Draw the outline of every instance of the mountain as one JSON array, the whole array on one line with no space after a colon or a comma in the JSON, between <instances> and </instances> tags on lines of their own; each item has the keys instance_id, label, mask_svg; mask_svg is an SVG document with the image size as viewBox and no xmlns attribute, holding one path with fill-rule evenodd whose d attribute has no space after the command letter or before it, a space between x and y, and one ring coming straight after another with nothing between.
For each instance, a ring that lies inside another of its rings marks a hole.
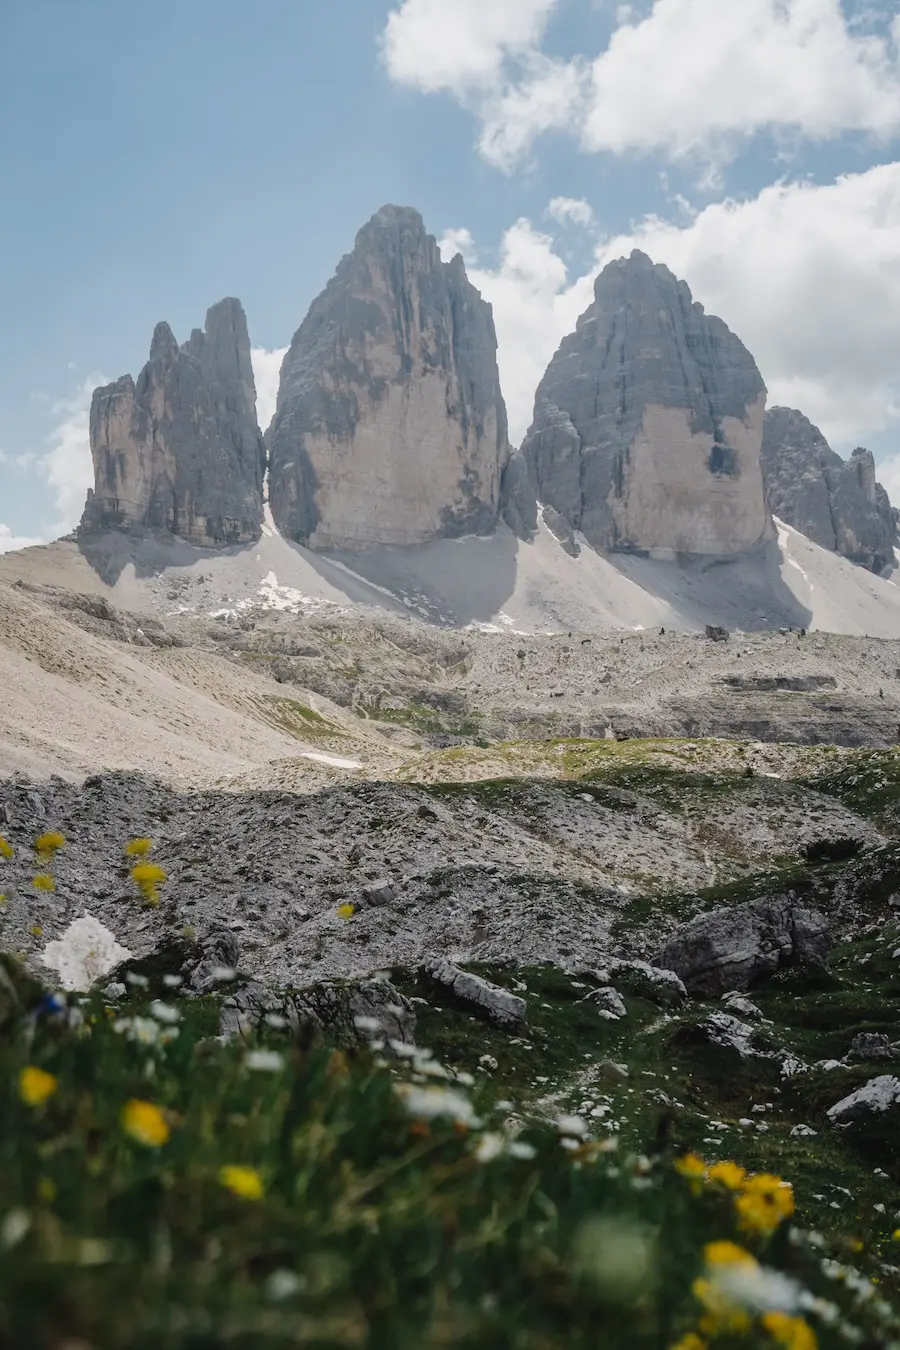
<instances>
[{"instance_id":1,"label":"mountain","mask_svg":"<svg viewBox=\"0 0 900 1350\"><path fill-rule=\"evenodd\" d=\"M491 308L469 282L460 255L446 265L416 210L386 205L368 222L296 333L282 367L276 414L267 436L270 456L270 499L275 522L285 536L316 549L361 549L380 544L413 545L434 538L489 532L498 522L501 477L510 454L496 355L497 343Z\"/></svg>"},{"instance_id":2,"label":"mountain","mask_svg":"<svg viewBox=\"0 0 900 1350\"><path fill-rule=\"evenodd\" d=\"M874 459L869 451L858 447L847 462L830 448L821 431L797 410L777 406L766 412L762 450L762 461L769 501L775 515L823 546L878 574L893 563L898 536L897 522L886 491L876 482Z\"/></svg>"},{"instance_id":3,"label":"mountain","mask_svg":"<svg viewBox=\"0 0 900 1350\"><path fill-rule=\"evenodd\" d=\"M637 250L629 258L610 263L595 281L594 302L579 320L575 332L564 339L538 388L533 422L521 450L538 498L598 549L646 552L659 556L727 557L754 551L772 537L772 523L766 505L760 463L766 388L751 355L720 319L706 315L684 282Z\"/></svg>"},{"instance_id":4,"label":"mountain","mask_svg":"<svg viewBox=\"0 0 900 1350\"><path fill-rule=\"evenodd\" d=\"M154 331L149 360L135 382L129 374L94 392L90 417L90 440L96 485L89 492L81 528L87 534L114 526L141 527L168 531L196 544L218 546L258 539L263 515L264 444L256 421L255 390L246 317L238 299L224 299L207 312L205 331L195 329L186 343L180 347L167 323L159 323Z\"/></svg>"}]
</instances>

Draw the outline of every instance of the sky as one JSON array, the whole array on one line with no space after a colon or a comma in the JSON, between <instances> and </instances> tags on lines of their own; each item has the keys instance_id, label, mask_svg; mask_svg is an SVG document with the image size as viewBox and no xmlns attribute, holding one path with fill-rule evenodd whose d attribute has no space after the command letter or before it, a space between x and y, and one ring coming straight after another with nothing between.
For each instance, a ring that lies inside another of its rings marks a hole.
<instances>
[{"instance_id":1,"label":"sky","mask_svg":"<svg viewBox=\"0 0 900 1350\"><path fill-rule=\"evenodd\" d=\"M217 299L236 294L248 313L263 426L273 411L281 353L363 223L386 202L418 207L447 258L461 250L471 278L495 308L501 377L515 443L528 430L536 385L560 341L590 302L593 278L605 263L640 247L688 281L696 299L725 320L755 355L774 403L801 408L844 455L860 443L874 450L881 477L900 505L900 3L896 0L388 0L156 0L151 9L118 0L0 0L0 551L55 537L76 525L92 477L86 417L93 388L144 365L154 324L165 318L183 342Z\"/></svg>"}]
</instances>

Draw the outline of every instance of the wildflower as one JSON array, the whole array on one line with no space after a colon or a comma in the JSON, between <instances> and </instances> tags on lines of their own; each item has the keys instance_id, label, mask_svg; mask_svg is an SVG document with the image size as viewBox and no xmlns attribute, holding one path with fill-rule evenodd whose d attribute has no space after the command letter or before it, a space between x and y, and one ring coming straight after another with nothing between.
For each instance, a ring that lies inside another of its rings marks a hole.
<instances>
[{"instance_id":1,"label":"wildflower","mask_svg":"<svg viewBox=\"0 0 900 1350\"><path fill-rule=\"evenodd\" d=\"M32 935L36 937L41 937L43 934L43 927L39 924L34 924L31 929Z\"/></svg>"},{"instance_id":2,"label":"wildflower","mask_svg":"<svg viewBox=\"0 0 900 1350\"><path fill-rule=\"evenodd\" d=\"M47 832L40 835L35 841L34 850L38 857L47 861L51 861L56 853L65 845L65 838L60 832Z\"/></svg>"},{"instance_id":3,"label":"wildflower","mask_svg":"<svg viewBox=\"0 0 900 1350\"><path fill-rule=\"evenodd\" d=\"M14 851L12 847L5 838L0 837L0 858L9 859L14 856Z\"/></svg>"},{"instance_id":4,"label":"wildflower","mask_svg":"<svg viewBox=\"0 0 900 1350\"><path fill-rule=\"evenodd\" d=\"M254 1169L245 1166L227 1165L220 1168L218 1176L221 1185L243 1199L252 1200L258 1200L263 1197L264 1191L262 1180L258 1172Z\"/></svg>"},{"instance_id":5,"label":"wildflower","mask_svg":"<svg viewBox=\"0 0 900 1350\"><path fill-rule=\"evenodd\" d=\"M689 1179L698 1180L704 1177L706 1173L706 1165L700 1157L693 1153L688 1153L677 1160L674 1165L676 1172Z\"/></svg>"},{"instance_id":6,"label":"wildflower","mask_svg":"<svg viewBox=\"0 0 900 1350\"><path fill-rule=\"evenodd\" d=\"M181 1021L181 1015L176 1007L161 1000L154 1000L150 1006L150 1010L151 1014L157 1021L171 1025L176 1024Z\"/></svg>"},{"instance_id":7,"label":"wildflower","mask_svg":"<svg viewBox=\"0 0 900 1350\"><path fill-rule=\"evenodd\" d=\"M745 1231L768 1235L772 1233L784 1219L788 1218L794 1213L794 1200L792 1187L777 1176L762 1173L745 1180L741 1193L735 1197L735 1209L739 1218L740 1227Z\"/></svg>"},{"instance_id":8,"label":"wildflower","mask_svg":"<svg viewBox=\"0 0 900 1350\"><path fill-rule=\"evenodd\" d=\"M124 1130L137 1142L146 1147L159 1147L168 1142L171 1132L161 1110L152 1103L138 1099L130 1099L123 1108L121 1119Z\"/></svg>"},{"instance_id":9,"label":"wildflower","mask_svg":"<svg viewBox=\"0 0 900 1350\"><path fill-rule=\"evenodd\" d=\"M151 839L146 837L131 839L125 847L125 852L127 856L144 857L152 850L153 845Z\"/></svg>"},{"instance_id":10,"label":"wildflower","mask_svg":"<svg viewBox=\"0 0 900 1350\"><path fill-rule=\"evenodd\" d=\"M247 1068L252 1071L273 1072L280 1072L284 1066L284 1057L279 1051L255 1050L248 1053L245 1062Z\"/></svg>"},{"instance_id":11,"label":"wildflower","mask_svg":"<svg viewBox=\"0 0 900 1350\"><path fill-rule=\"evenodd\" d=\"M132 879L148 905L154 907L159 904L159 897L158 888L167 880L167 875L162 867L157 864L148 862L139 862L132 867L130 874Z\"/></svg>"},{"instance_id":12,"label":"wildflower","mask_svg":"<svg viewBox=\"0 0 900 1350\"><path fill-rule=\"evenodd\" d=\"M712 1182L718 1182L730 1190L735 1191L739 1190L747 1175L745 1169L731 1161L724 1160L711 1166L707 1173L707 1179Z\"/></svg>"},{"instance_id":13,"label":"wildflower","mask_svg":"<svg viewBox=\"0 0 900 1350\"><path fill-rule=\"evenodd\" d=\"M51 1178L43 1177L38 1181L38 1193L41 1199L46 1203L51 1204L56 1199L58 1192L58 1188Z\"/></svg>"},{"instance_id":14,"label":"wildflower","mask_svg":"<svg viewBox=\"0 0 900 1350\"><path fill-rule=\"evenodd\" d=\"M35 889L46 892L54 892L56 888L53 877L47 873L39 873L34 876L32 883Z\"/></svg>"},{"instance_id":15,"label":"wildflower","mask_svg":"<svg viewBox=\"0 0 900 1350\"><path fill-rule=\"evenodd\" d=\"M480 1123L468 1098L462 1093L453 1089L434 1086L422 1087L405 1084L396 1089L410 1114L420 1119L429 1120L441 1117L448 1117L460 1124L468 1126L476 1126Z\"/></svg>"},{"instance_id":16,"label":"wildflower","mask_svg":"<svg viewBox=\"0 0 900 1350\"><path fill-rule=\"evenodd\" d=\"M684 1335L670 1347L670 1350L706 1350L706 1342L694 1332L689 1332Z\"/></svg>"},{"instance_id":17,"label":"wildflower","mask_svg":"<svg viewBox=\"0 0 900 1350\"><path fill-rule=\"evenodd\" d=\"M704 1248L704 1255L707 1265L712 1268L731 1267L756 1267L758 1263L751 1253L739 1245L727 1240L721 1240L706 1244Z\"/></svg>"},{"instance_id":18,"label":"wildflower","mask_svg":"<svg viewBox=\"0 0 900 1350\"><path fill-rule=\"evenodd\" d=\"M817 1350L818 1342L816 1335L804 1319L790 1316L781 1312L774 1311L765 1314L762 1318L762 1324L779 1346L784 1347L784 1350Z\"/></svg>"},{"instance_id":19,"label":"wildflower","mask_svg":"<svg viewBox=\"0 0 900 1350\"><path fill-rule=\"evenodd\" d=\"M27 1066L21 1070L19 1077L19 1094L22 1101L27 1105L33 1107L41 1106L57 1091L58 1081L56 1077L35 1066Z\"/></svg>"},{"instance_id":20,"label":"wildflower","mask_svg":"<svg viewBox=\"0 0 900 1350\"><path fill-rule=\"evenodd\" d=\"M339 917L345 920L351 919L356 912L354 904L346 903L339 906L337 910L337 913Z\"/></svg>"}]
</instances>

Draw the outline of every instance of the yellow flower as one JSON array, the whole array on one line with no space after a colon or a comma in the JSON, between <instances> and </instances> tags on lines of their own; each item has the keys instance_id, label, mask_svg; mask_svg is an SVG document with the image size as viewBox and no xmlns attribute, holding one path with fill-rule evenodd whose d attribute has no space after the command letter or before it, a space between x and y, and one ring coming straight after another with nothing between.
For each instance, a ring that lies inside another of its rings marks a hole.
<instances>
[{"instance_id":1,"label":"yellow flower","mask_svg":"<svg viewBox=\"0 0 900 1350\"><path fill-rule=\"evenodd\" d=\"M43 930L41 925L36 924L31 927L31 932L34 936L40 938L43 934Z\"/></svg>"},{"instance_id":2,"label":"yellow flower","mask_svg":"<svg viewBox=\"0 0 900 1350\"><path fill-rule=\"evenodd\" d=\"M740 1227L745 1231L768 1235L772 1233L784 1219L788 1218L794 1213L794 1199L792 1187L778 1177L770 1174L758 1174L745 1181L740 1195L735 1198L735 1209L738 1215Z\"/></svg>"},{"instance_id":3,"label":"yellow flower","mask_svg":"<svg viewBox=\"0 0 900 1350\"><path fill-rule=\"evenodd\" d=\"M356 911L354 904L347 903L339 906L337 910L338 916L345 920L352 918Z\"/></svg>"},{"instance_id":4,"label":"yellow flower","mask_svg":"<svg viewBox=\"0 0 900 1350\"><path fill-rule=\"evenodd\" d=\"M130 1099L123 1109L121 1119L124 1130L137 1142L146 1147L160 1147L169 1140L171 1132L161 1110L153 1104L139 1099Z\"/></svg>"},{"instance_id":5,"label":"yellow flower","mask_svg":"<svg viewBox=\"0 0 900 1350\"><path fill-rule=\"evenodd\" d=\"M706 1175L706 1165L700 1157L693 1153L688 1153L677 1160L674 1165L676 1171L682 1175L691 1179L700 1179Z\"/></svg>"},{"instance_id":6,"label":"yellow flower","mask_svg":"<svg viewBox=\"0 0 900 1350\"><path fill-rule=\"evenodd\" d=\"M728 1240L721 1240L704 1245L704 1255L707 1265L713 1268L732 1267L756 1267L758 1263L753 1255L741 1246Z\"/></svg>"},{"instance_id":7,"label":"yellow flower","mask_svg":"<svg viewBox=\"0 0 900 1350\"><path fill-rule=\"evenodd\" d=\"M0 857L7 859L14 857L14 850L7 840L0 836Z\"/></svg>"},{"instance_id":8,"label":"yellow flower","mask_svg":"<svg viewBox=\"0 0 900 1350\"><path fill-rule=\"evenodd\" d=\"M142 857L146 856L151 850L153 846L151 838L143 837L141 838L135 838L129 841L125 848L126 855Z\"/></svg>"},{"instance_id":9,"label":"yellow flower","mask_svg":"<svg viewBox=\"0 0 900 1350\"><path fill-rule=\"evenodd\" d=\"M65 838L60 832L47 832L42 834L35 840L34 849L37 855L43 859L51 860L57 851L65 845Z\"/></svg>"},{"instance_id":10,"label":"yellow flower","mask_svg":"<svg viewBox=\"0 0 900 1350\"><path fill-rule=\"evenodd\" d=\"M133 865L130 875L143 896L146 902L152 906L158 905L159 901L158 887L166 881L166 874L163 868L157 864L148 862L143 862Z\"/></svg>"},{"instance_id":11,"label":"yellow flower","mask_svg":"<svg viewBox=\"0 0 900 1350\"><path fill-rule=\"evenodd\" d=\"M689 1332L684 1335L670 1347L670 1350L706 1350L706 1342L694 1332Z\"/></svg>"},{"instance_id":12,"label":"yellow flower","mask_svg":"<svg viewBox=\"0 0 900 1350\"><path fill-rule=\"evenodd\" d=\"M893 1241L900 1241L900 1227L893 1232L892 1237Z\"/></svg>"},{"instance_id":13,"label":"yellow flower","mask_svg":"<svg viewBox=\"0 0 900 1350\"><path fill-rule=\"evenodd\" d=\"M22 1101L29 1106L36 1107L42 1105L58 1090L58 1079L53 1075L35 1066L27 1066L20 1071L19 1078L19 1094Z\"/></svg>"},{"instance_id":14,"label":"yellow flower","mask_svg":"<svg viewBox=\"0 0 900 1350\"><path fill-rule=\"evenodd\" d=\"M56 1199L58 1192L56 1184L49 1178L44 1177L39 1180L38 1185L38 1193L41 1199L50 1204Z\"/></svg>"},{"instance_id":15,"label":"yellow flower","mask_svg":"<svg viewBox=\"0 0 900 1350\"><path fill-rule=\"evenodd\" d=\"M707 1175L708 1180L712 1182L719 1182L728 1189L735 1191L740 1189L747 1175L745 1169L733 1162L725 1160L714 1164L709 1169Z\"/></svg>"},{"instance_id":16,"label":"yellow flower","mask_svg":"<svg viewBox=\"0 0 900 1350\"><path fill-rule=\"evenodd\" d=\"M220 1168L218 1176L221 1185L236 1195L248 1200L259 1200L265 1195L262 1180L258 1172L253 1168L236 1165L227 1165Z\"/></svg>"},{"instance_id":17,"label":"yellow flower","mask_svg":"<svg viewBox=\"0 0 900 1350\"><path fill-rule=\"evenodd\" d=\"M818 1342L815 1333L803 1319L790 1316L782 1312L773 1311L765 1314L762 1318L762 1324L779 1346L784 1347L784 1350L817 1350Z\"/></svg>"},{"instance_id":18,"label":"yellow flower","mask_svg":"<svg viewBox=\"0 0 900 1350\"><path fill-rule=\"evenodd\" d=\"M41 873L34 876L32 883L35 889L47 892L54 892L56 888L53 877L47 873Z\"/></svg>"}]
</instances>

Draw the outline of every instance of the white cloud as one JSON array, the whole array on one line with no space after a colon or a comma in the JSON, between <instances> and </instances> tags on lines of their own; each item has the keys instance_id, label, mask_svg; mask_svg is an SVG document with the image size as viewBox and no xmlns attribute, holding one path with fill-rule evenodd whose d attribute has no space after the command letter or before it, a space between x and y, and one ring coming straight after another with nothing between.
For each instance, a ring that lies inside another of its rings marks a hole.
<instances>
[{"instance_id":1,"label":"white cloud","mask_svg":"<svg viewBox=\"0 0 900 1350\"><path fill-rule=\"evenodd\" d=\"M15 535L9 526L0 523L0 554L14 550L27 548L45 542L38 538Z\"/></svg>"},{"instance_id":2,"label":"white cloud","mask_svg":"<svg viewBox=\"0 0 900 1350\"><path fill-rule=\"evenodd\" d=\"M427 92L447 91L476 113L482 125L478 148L487 160L506 171L526 155L537 136L552 128L568 129L587 152L662 152L676 159L691 155L720 164L733 157L747 138L762 130L778 137L824 141L851 131L886 140L900 128L900 16L892 21L892 40L850 22L837 0L656 0L644 18L627 5L617 7L614 29L604 50L565 61L547 56L540 46L546 23L559 0L406 0L389 17L383 41L387 68L394 80Z\"/></svg>"},{"instance_id":3,"label":"white cloud","mask_svg":"<svg viewBox=\"0 0 900 1350\"><path fill-rule=\"evenodd\" d=\"M448 91L465 98L473 91L491 89L500 80L507 56L534 50L557 0L403 0L389 16L383 38L383 54L391 79L426 92Z\"/></svg>"},{"instance_id":4,"label":"white cloud","mask_svg":"<svg viewBox=\"0 0 900 1350\"><path fill-rule=\"evenodd\" d=\"M477 263L477 255L473 237L470 231L464 228L455 229L451 228L445 231L443 235L438 241L438 245L443 261L447 263L458 254L462 255L468 267Z\"/></svg>"},{"instance_id":5,"label":"white cloud","mask_svg":"<svg viewBox=\"0 0 900 1350\"><path fill-rule=\"evenodd\" d=\"M257 398L257 417L260 428L265 432L274 416L276 406L281 364L288 349L285 347L277 349L253 348L251 354Z\"/></svg>"},{"instance_id":6,"label":"white cloud","mask_svg":"<svg viewBox=\"0 0 900 1350\"><path fill-rule=\"evenodd\" d=\"M94 388L107 382L104 376L95 374L83 382L73 396L56 404L53 411L61 418L47 439L52 449L38 461L37 468L47 482L54 496L54 505L59 518L52 532L54 537L67 533L77 525L83 511L87 488L93 484L93 469L90 451L89 424L89 409Z\"/></svg>"},{"instance_id":7,"label":"white cloud","mask_svg":"<svg viewBox=\"0 0 900 1350\"><path fill-rule=\"evenodd\" d=\"M754 354L770 390L770 402L800 407L841 450L864 441L867 435L900 422L898 319L900 312L900 163L892 163L820 187L807 182L773 184L748 202L729 200L709 206L691 220L675 223L650 216L629 234L597 240L595 266L589 275L571 279L550 235L537 232L528 220L519 220L504 237L497 269L472 269L469 276L493 305L500 344L500 367L514 441L520 440L530 421L535 387L560 341L591 301L593 276L605 263L638 247L688 281L696 298L725 320Z\"/></svg>"},{"instance_id":8,"label":"white cloud","mask_svg":"<svg viewBox=\"0 0 900 1350\"><path fill-rule=\"evenodd\" d=\"M594 214L592 208L586 200L561 197L555 197L549 203L546 214L558 223L563 224L570 222L587 227L594 222Z\"/></svg>"},{"instance_id":9,"label":"white cloud","mask_svg":"<svg viewBox=\"0 0 900 1350\"><path fill-rule=\"evenodd\" d=\"M900 453L881 460L877 467L877 477L887 491L893 505L900 505Z\"/></svg>"}]
</instances>

